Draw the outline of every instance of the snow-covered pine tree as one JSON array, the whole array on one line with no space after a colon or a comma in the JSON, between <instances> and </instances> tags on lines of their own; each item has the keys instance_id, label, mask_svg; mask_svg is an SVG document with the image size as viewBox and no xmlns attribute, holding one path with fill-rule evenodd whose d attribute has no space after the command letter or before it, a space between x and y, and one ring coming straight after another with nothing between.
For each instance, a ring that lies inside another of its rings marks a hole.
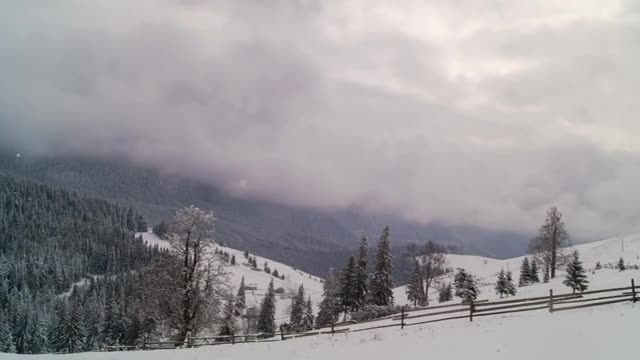
<instances>
[{"instance_id":1,"label":"snow-covered pine tree","mask_svg":"<svg viewBox=\"0 0 640 360\"><path fill-rule=\"evenodd\" d=\"M414 269L412 275L411 280L406 289L407 299L412 302L414 306L421 305L424 298L424 289L422 273L419 263L415 261Z\"/></svg>"},{"instance_id":2,"label":"snow-covered pine tree","mask_svg":"<svg viewBox=\"0 0 640 360\"><path fill-rule=\"evenodd\" d=\"M272 272L272 276L276 277L277 278L281 277L280 276L279 273L277 269L274 269Z\"/></svg>"},{"instance_id":3,"label":"snow-covered pine tree","mask_svg":"<svg viewBox=\"0 0 640 360\"><path fill-rule=\"evenodd\" d=\"M236 265L236 258L234 254L231 258L230 264L232 265Z\"/></svg>"},{"instance_id":4,"label":"snow-covered pine tree","mask_svg":"<svg viewBox=\"0 0 640 360\"><path fill-rule=\"evenodd\" d=\"M498 275L498 277L495 286L496 294L500 295L500 299L501 298L508 293L507 289L506 278L506 274L504 270L505 269L501 269Z\"/></svg>"},{"instance_id":5,"label":"snow-covered pine tree","mask_svg":"<svg viewBox=\"0 0 640 360\"><path fill-rule=\"evenodd\" d=\"M272 279L269 284L268 290L261 304L257 327L259 331L265 334L274 334L276 330L275 318L276 304L274 284Z\"/></svg>"},{"instance_id":6,"label":"snow-covered pine tree","mask_svg":"<svg viewBox=\"0 0 640 360\"><path fill-rule=\"evenodd\" d=\"M563 284L571 288L572 288L574 295L577 290L581 292L585 291L588 287L589 282L587 279L586 272L583 267L582 263L579 259L579 254L577 250L573 252L572 259L567 266L566 271L567 273Z\"/></svg>"},{"instance_id":7,"label":"snow-covered pine tree","mask_svg":"<svg viewBox=\"0 0 640 360\"><path fill-rule=\"evenodd\" d=\"M240 285L236 296L236 300L235 307L236 315L239 316L245 308L246 306L245 284L245 280L244 276L242 276Z\"/></svg>"},{"instance_id":8,"label":"snow-covered pine tree","mask_svg":"<svg viewBox=\"0 0 640 360\"><path fill-rule=\"evenodd\" d=\"M602 269L602 266L600 262L598 260L595 266L595 270L599 270Z\"/></svg>"},{"instance_id":9,"label":"snow-covered pine tree","mask_svg":"<svg viewBox=\"0 0 640 360\"><path fill-rule=\"evenodd\" d=\"M506 275L506 284L507 294L512 296L516 295L517 291L516 287L513 281L512 272L507 270Z\"/></svg>"},{"instance_id":10,"label":"snow-covered pine tree","mask_svg":"<svg viewBox=\"0 0 640 360\"><path fill-rule=\"evenodd\" d=\"M372 304L380 306L388 306L393 305L393 286L392 275L393 269L391 249L391 234L389 226L386 226L381 235L378 246L376 257L376 262L370 285L371 300Z\"/></svg>"},{"instance_id":11,"label":"snow-covered pine tree","mask_svg":"<svg viewBox=\"0 0 640 360\"><path fill-rule=\"evenodd\" d=\"M519 281L518 286L522 287L525 286L529 285L531 282L531 269L528 257L525 257L521 263Z\"/></svg>"},{"instance_id":12,"label":"snow-covered pine tree","mask_svg":"<svg viewBox=\"0 0 640 360\"><path fill-rule=\"evenodd\" d=\"M618 262L617 267L619 271L623 271L627 269L626 268L624 260L621 256Z\"/></svg>"},{"instance_id":13,"label":"snow-covered pine tree","mask_svg":"<svg viewBox=\"0 0 640 360\"><path fill-rule=\"evenodd\" d=\"M354 296L353 303L355 312L356 311L365 305L368 295L368 284L369 280L368 267L368 241L366 232L362 231L359 252L356 266L354 284Z\"/></svg>"},{"instance_id":14,"label":"snow-covered pine tree","mask_svg":"<svg viewBox=\"0 0 640 360\"><path fill-rule=\"evenodd\" d=\"M323 327L328 326L337 321L340 311L340 306L338 298L339 288L338 280L333 272L331 270L323 283L323 296L319 307L319 311L316 320L316 327Z\"/></svg>"},{"instance_id":15,"label":"snow-covered pine tree","mask_svg":"<svg viewBox=\"0 0 640 360\"><path fill-rule=\"evenodd\" d=\"M223 314L221 321L219 332L219 335L224 336L230 336L235 334L235 307L234 303L236 303L233 297L229 297L224 305Z\"/></svg>"},{"instance_id":16,"label":"snow-covered pine tree","mask_svg":"<svg viewBox=\"0 0 640 360\"><path fill-rule=\"evenodd\" d=\"M69 353L80 352L83 348L85 335L84 330L84 321L83 323L81 308L77 305L69 316L65 311L59 314L58 322L54 331L53 346L54 351L64 353Z\"/></svg>"},{"instance_id":17,"label":"snow-covered pine tree","mask_svg":"<svg viewBox=\"0 0 640 360\"><path fill-rule=\"evenodd\" d=\"M292 299L290 318L289 325L294 332L300 332L304 330L303 322L305 302L305 294L303 285L300 285L298 292Z\"/></svg>"},{"instance_id":18,"label":"snow-covered pine tree","mask_svg":"<svg viewBox=\"0 0 640 360\"><path fill-rule=\"evenodd\" d=\"M452 300L453 298L452 287L451 283L447 283L449 284L443 284L439 287L438 291L439 295L438 301L440 303Z\"/></svg>"},{"instance_id":19,"label":"snow-covered pine tree","mask_svg":"<svg viewBox=\"0 0 640 360\"><path fill-rule=\"evenodd\" d=\"M125 313L122 311L122 307L116 299L111 298L107 300L107 304L105 310L105 316L101 332L100 340L103 344L111 346L122 345L126 334L127 326Z\"/></svg>"},{"instance_id":20,"label":"snow-covered pine tree","mask_svg":"<svg viewBox=\"0 0 640 360\"><path fill-rule=\"evenodd\" d=\"M464 269L458 267L458 273L454 277L455 295L461 298L464 304L469 303L477 298L478 293L479 295L479 290L476 283L475 277L471 274L467 273Z\"/></svg>"},{"instance_id":21,"label":"snow-covered pine tree","mask_svg":"<svg viewBox=\"0 0 640 360\"><path fill-rule=\"evenodd\" d=\"M350 256L345 267L342 271L340 275L340 288L338 298L339 296L341 310L345 315L350 312L353 312L355 308L355 296L356 288L355 290L356 268L355 260L354 256Z\"/></svg>"},{"instance_id":22,"label":"snow-covered pine tree","mask_svg":"<svg viewBox=\"0 0 640 360\"><path fill-rule=\"evenodd\" d=\"M314 321L313 307L312 302L310 296L305 303L302 325L303 331L307 331L313 329Z\"/></svg>"},{"instance_id":23,"label":"snow-covered pine tree","mask_svg":"<svg viewBox=\"0 0 640 360\"><path fill-rule=\"evenodd\" d=\"M245 259L249 259L249 251L247 250L245 250L244 255Z\"/></svg>"},{"instance_id":24,"label":"snow-covered pine tree","mask_svg":"<svg viewBox=\"0 0 640 360\"><path fill-rule=\"evenodd\" d=\"M12 329L10 328L10 324L8 319L6 315L2 312L0 312L0 353L15 353L16 351L15 343L13 338Z\"/></svg>"},{"instance_id":25,"label":"snow-covered pine tree","mask_svg":"<svg viewBox=\"0 0 640 360\"><path fill-rule=\"evenodd\" d=\"M538 274L539 270L538 267L537 262L534 258L531 262L529 280L530 278L531 283L539 283L540 281Z\"/></svg>"}]
</instances>

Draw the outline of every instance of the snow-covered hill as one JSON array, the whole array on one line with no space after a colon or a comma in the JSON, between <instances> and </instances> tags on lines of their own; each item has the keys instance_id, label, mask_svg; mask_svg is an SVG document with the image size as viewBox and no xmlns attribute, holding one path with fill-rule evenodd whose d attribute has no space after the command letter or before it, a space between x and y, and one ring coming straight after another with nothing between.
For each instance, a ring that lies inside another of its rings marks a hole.
<instances>
[{"instance_id":1,"label":"snow-covered hill","mask_svg":"<svg viewBox=\"0 0 640 360\"><path fill-rule=\"evenodd\" d=\"M276 311L276 319L277 323L289 322L291 296L297 292L300 285L304 286L306 295L311 297L312 302L316 309L322 297L322 279L285 264L252 254L250 255L256 258L258 269L252 269L244 256L244 251L217 245L218 249L236 258L236 265L228 265L227 269L229 285L234 293L238 290L243 276L245 280L245 286L250 287L245 293L248 308L254 307L258 308L271 280L274 280L274 287L283 289L285 293L277 294ZM137 233L150 245L157 245L164 248L170 248L169 243L152 233ZM272 270L277 269L279 274L285 276L284 280L275 277L262 271L265 261Z\"/></svg>"},{"instance_id":2,"label":"snow-covered hill","mask_svg":"<svg viewBox=\"0 0 640 360\"><path fill-rule=\"evenodd\" d=\"M577 249L585 268L589 270L589 279L592 288L606 288L630 285L630 279L634 277L640 282L640 271L630 268L624 272L613 269L602 269L593 273L596 263L599 262L603 265L616 265L620 257L624 259L627 266L640 265L640 233L617 237L574 246L566 249L567 254ZM475 256L447 254L448 266L454 269L463 268L475 275L479 280L481 293L480 298L485 299L492 299L496 297L493 287L498 273L501 269L513 271L513 277L516 282L519 277L521 264L524 256L503 260ZM565 272L560 268L555 279L546 284L542 283L520 288L518 296L533 296L544 295L550 288L557 292L567 292L568 288L562 284ZM397 304L407 304L406 293L406 287L402 286L394 289L394 296ZM437 295L435 290L430 289L430 298L434 299ZM452 275L444 281L451 281Z\"/></svg>"}]
</instances>

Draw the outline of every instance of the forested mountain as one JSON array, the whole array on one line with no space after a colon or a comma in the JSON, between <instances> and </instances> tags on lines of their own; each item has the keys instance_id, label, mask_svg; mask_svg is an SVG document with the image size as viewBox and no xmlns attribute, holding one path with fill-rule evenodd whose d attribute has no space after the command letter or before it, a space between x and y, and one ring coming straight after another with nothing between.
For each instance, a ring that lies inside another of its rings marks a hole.
<instances>
[{"instance_id":1,"label":"forested mountain","mask_svg":"<svg viewBox=\"0 0 640 360\"><path fill-rule=\"evenodd\" d=\"M0 172L0 351L16 351L20 353L37 353L51 351L62 351L66 347L95 349L98 334L98 320L92 321L87 317L100 315L100 307L112 301L105 301L107 292L111 294L109 299L125 298L137 271L149 264L160 251L145 245L141 238L135 238L135 231L146 226L144 218L133 209L121 207L103 200L79 196L73 193L18 179ZM62 343L74 340L64 335L72 334L77 330L96 337L80 344ZM91 284L87 289L70 291L74 283L82 280ZM86 323L87 327L73 329L80 318L79 324Z\"/></svg>"},{"instance_id":2,"label":"forested mountain","mask_svg":"<svg viewBox=\"0 0 640 360\"><path fill-rule=\"evenodd\" d=\"M349 250L357 247L360 231L365 230L372 235L388 224L392 228L395 245L393 251L398 255L404 252L404 246L411 242L435 241L448 247L452 252L472 254L502 258L522 254L525 250L526 238L519 234L495 231L488 231L469 226L446 226L439 224L422 224L406 221L389 214L370 214L356 209L328 212L285 206L266 201L239 198L231 196L210 185L178 176L161 173L149 167L135 165L123 159L47 158L32 158L5 153L0 159L0 169L19 177L76 191L82 194L108 199L124 206L133 206L143 212L152 224L175 213L176 208L191 205L213 210L218 219L216 232L218 239L236 248L246 248L257 253L295 266L317 275L324 275L329 267L337 268L342 266ZM398 275L405 275L405 271L398 271Z\"/></svg>"}]
</instances>

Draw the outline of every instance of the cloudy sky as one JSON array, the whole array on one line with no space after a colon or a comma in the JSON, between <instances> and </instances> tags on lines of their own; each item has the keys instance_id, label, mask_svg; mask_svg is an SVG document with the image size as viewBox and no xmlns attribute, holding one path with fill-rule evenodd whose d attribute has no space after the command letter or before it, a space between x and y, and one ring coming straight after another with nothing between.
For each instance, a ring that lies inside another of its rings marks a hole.
<instances>
[{"instance_id":1,"label":"cloudy sky","mask_svg":"<svg viewBox=\"0 0 640 360\"><path fill-rule=\"evenodd\" d=\"M559 206L573 235L588 239L640 231L640 42L640 7L638 1L517 1L239 0L34 1L24 0L3 4L0 19L0 147L33 154L125 155L136 161L209 181L237 195L265 198L289 204L329 209L354 206L395 212L414 220L481 225L490 228L531 231L543 220L545 208Z\"/></svg>"}]
</instances>

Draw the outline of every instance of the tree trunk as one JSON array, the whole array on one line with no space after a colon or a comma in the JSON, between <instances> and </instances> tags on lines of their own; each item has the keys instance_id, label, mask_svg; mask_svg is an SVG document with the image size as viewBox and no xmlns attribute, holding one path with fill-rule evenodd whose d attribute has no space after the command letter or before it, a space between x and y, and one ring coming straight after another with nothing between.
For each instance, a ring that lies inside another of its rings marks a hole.
<instances>
[{"instance_id":1,"label":"tree trunk","mask_svg":"<svg viewBox=\"0 0 640 360\"><path fill-rule=\"evenodd\" d=\"M552 279L555 278L556 265L557 259L557 227L554 226L553 234L552 239L551 269L551 273L550 276Z\"/></svg>"}]
</instances>

